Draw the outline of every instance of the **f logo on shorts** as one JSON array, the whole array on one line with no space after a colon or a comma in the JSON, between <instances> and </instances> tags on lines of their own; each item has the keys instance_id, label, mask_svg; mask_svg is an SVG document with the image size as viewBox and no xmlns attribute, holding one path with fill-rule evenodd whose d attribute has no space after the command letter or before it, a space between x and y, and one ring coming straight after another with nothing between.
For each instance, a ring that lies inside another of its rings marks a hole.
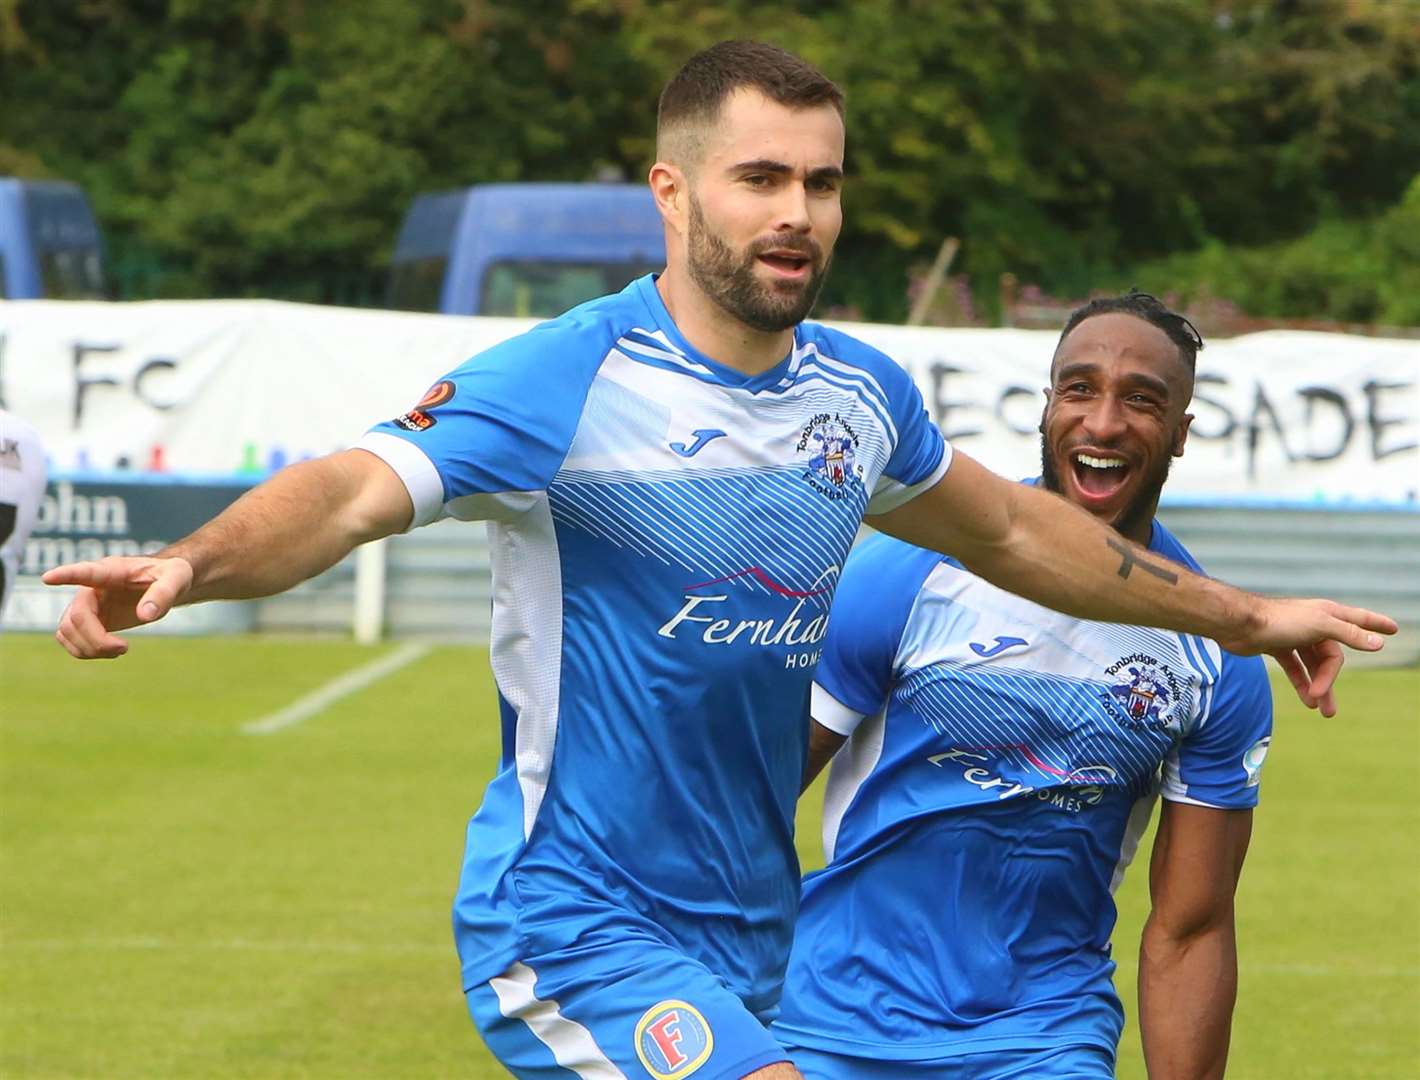
<instances>
[{"instance_id":1,"label":"f logo on shorts","mask_svg":"<svg viewBox=\"0 0 1420 1080\"><path fill-rule=\"evenodd\" d=\"M709 1026L702 1014L688 1003L677 1000L667 1000L654 1005L643 1014L636 1028L636 1049L641 1062L656 1080L681 1080L696 1071L709 1057L713 1048L713 1037Z\"/></svg>"}]
</instances>

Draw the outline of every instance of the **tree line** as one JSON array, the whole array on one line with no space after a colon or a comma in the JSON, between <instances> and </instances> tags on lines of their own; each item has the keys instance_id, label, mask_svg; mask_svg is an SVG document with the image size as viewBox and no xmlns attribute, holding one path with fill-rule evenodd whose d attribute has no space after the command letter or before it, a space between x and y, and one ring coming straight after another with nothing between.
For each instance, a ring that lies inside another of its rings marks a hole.
<instances>
[{"instance_id":1,"label":"tree line","mask_svg":"<svg viewBox=\"0 0 1420 1080\"><path fill-rule=\"evenodd\" d=\"M728 36L766 39L808 57L848 91L847 221L824 304L874 320L901 320L909 307L909 284L950 236L961 241L955 264L979 318L994 317L1002 274L1062 297L1130 284L1231 301L1254 313L1420 324L1420 0L785 0L773 5L732 0L0 0L0 174L73 178L89 191L120 277L130 295L319 297L332 280L375 281L385 271L402 214L416 193L486 181L641 178L653 156L655 103L662 82L692 51Z\"/></svg>"}]
</instances>

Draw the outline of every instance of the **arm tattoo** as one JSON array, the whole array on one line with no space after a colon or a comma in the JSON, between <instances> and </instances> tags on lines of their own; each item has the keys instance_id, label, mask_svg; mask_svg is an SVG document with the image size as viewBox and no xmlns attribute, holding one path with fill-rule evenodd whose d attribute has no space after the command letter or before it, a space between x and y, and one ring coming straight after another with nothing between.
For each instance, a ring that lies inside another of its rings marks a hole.
<instances>
[{"instance_id":1,"label":"arm tattoo","mask_svg":"<svg viewBox=\"0 0 1420 1080\"><path fill-rule=\"evenodd\" d=\"M1107 538L1107 545L1122 556L1122 561L1117 573L1123 579L1128 579L1132 570L1136 566L1145 572L1162 580L1171 585L1176 585L1179 581L1177 574L1139 558L1129 546L1118 542L1112 538Z\"/></svg>"}]
</instances>

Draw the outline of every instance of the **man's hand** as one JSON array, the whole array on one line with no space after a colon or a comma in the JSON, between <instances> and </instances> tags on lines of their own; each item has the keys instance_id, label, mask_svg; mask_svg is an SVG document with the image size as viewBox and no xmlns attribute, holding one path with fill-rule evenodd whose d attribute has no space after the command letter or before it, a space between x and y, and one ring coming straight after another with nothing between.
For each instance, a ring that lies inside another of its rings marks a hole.
<instances>
[{"instance_id":1,"label":"man's hand","mask_svg":"<svg viewBox=\"0 0 1420 1080\"><path fill-rule=\"evenodd\" d=\"M1383 635L1396 634L1397 624L1385 615L1320 599L1307 600L1259 598L1253 631L1244 638L1218 641L1225 649L1240 654L1268 653L1280 664L1303 704L1331 718L1337 712L1333 686L1344 662L1341 644L1363 651L1378 651L1383 645Z\"/></svg>"},{"instance_id":2,"label":"man's hand","mask_svg":"<svg viewBox=\"0 0 1420 1080\"><path fill-rule=\"evenodd\" d=\"M46 585L74 585L81 586L60 620L56 638L70 654L79 659L115 658L127 652L127 643L113 632L154 621L162 617L189 592L194 571L185 558L108 557L98 561L67 564L47 571L42 579Z\"/></svg>"},{"instance_id":3,"label":"man's hand","mask_svg":"<svg viewBox=\"0 0 1420 1080\"><path fill-rule=\"evenodd\" d=\"M215 518L154 557L114 557L57 567L42 576L47 585L80 585L80 591L63 616L56 638L72 655L80 659L121 657L128 645L113 632L159 619L176 604L218 599L253 599L277 594L330 568L358 545L402 531L410 526L415 508L403 480L381 457L360 448L289 466L245 494Z\"/></svg>"}]
</instances>

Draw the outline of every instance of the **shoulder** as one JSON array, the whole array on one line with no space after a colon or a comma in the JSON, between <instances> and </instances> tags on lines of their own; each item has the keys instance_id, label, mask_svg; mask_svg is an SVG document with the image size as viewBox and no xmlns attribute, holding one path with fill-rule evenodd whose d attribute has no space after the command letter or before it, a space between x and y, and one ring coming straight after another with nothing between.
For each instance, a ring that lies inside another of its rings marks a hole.
<instances>
[{"instance_id":1,"label":"shoulder","mask_svg":"<svg viewBox=\"0 0 1420 1080\"><path fill-rule=\"evenodd\" d=\"M895 659L925 581L941 556L881 534L874 534L858 544L850 556L833 599L823 655L814 679L830 696L862 717L880 708L893 679ZM852 728L831 724L821 715L819 720L844 735Z\"/></svg>"},{"instance_id":2,"label":"shoulder","mask_svg":"<svg viewBox=\"0 0 1420 1080\"><path fill-rule=\"evenodd\" d=\"M540 323L473 356L453 373L455 377L470 371L492 369L522 369L525 364L536 363L541 372L554 371L561 377L583 373L589 378L603 362L620 337L637 325L636 309L623 292L586 302L553 319Z\"/></svg>"},{"instance_id":3,"label":"shoulder","mask_svg":"<svg viewBox=\"0 0 1420 1080\"><path fill-rule=\"evenodd\" d=\"M43 445L38 433L34 427L21 417L11 412L0 409L0 436L7 440L11 440L21 447L38 447Z\"/></svg>"},{"instance_id":4,"label":"shoulder","mask_svg":"<svg viewBox=\"0 0 1420 1080\"><path fill-rule=\"evenodd\" d=\"M1205 573L1202 567L1177 537L1166 528L1159 520L1155 519L1153 523L1153 531L1148 548L1200 574Z\"/></svg>"},{"instance_id":5,"label":"shoulder","mask_svg":"<svg viewBox=\"0 0 1420 1080\"><path fill-rule=\"evenodd\" d=\"M1271 703L1271 687L1266 665L1261 656L1246 656L1220 650L1221 662L1218 683L1219 693L1234 697L1250 699L1256 701L1264 698Z\"/></svg>"},{"instance_id":6,"label":"shoulder","mask_svg":"<svg viewBox=\"0 0 1420 1080\"><path fill-rule=\"evenodd\" d=\"M43 491L47 469L47 464L44 446L37 432L30 424L14 414L0 410L0 469L19 473L21 490L31 490L37 498Z\"/></svg>"},{"instance_id":7,"label":"shoulder","mask_svg":"<svg viewBox=\"0 0 1420 1080\"><path fill-rule=\"evenodd\" d=\"M840 594L846 593L870 605L893 604L906 598L914 598L933 569L945 559L941 554L881 533L873 533L855 546L845 564Z\"/></svg>"},{"instance_id":8,"label":"shoulder","mask_svg":"<svg viewBox=\"0 0 1420 1080\"><path fill-rule=\"evenodd\" d=\"M871 377L887 388L911 384L911 377L896 361L878 349L843 331L815 322L804 322L801 326L801 333L804 344L812 344L819 355L837 363L860 370L866 376Z\"/></svg>"},{"instance_id":9,"label":"shoulder","mask_svg":"<svg viewBox=\"0 0 1420 1080\"><path fill-rule=\"evenodd\" d=\"M1242 656L1217 648L1218 660L1218 677L1220 690L1239 691L1254 697L1261 693L1270 697L1270 685L1264 660L1259 656ZM1178 538L1156 519L1153 524L1153 532L1149 548L1201 574L1205 573L1204 569Z\"/></svg>"}]
</instances>

